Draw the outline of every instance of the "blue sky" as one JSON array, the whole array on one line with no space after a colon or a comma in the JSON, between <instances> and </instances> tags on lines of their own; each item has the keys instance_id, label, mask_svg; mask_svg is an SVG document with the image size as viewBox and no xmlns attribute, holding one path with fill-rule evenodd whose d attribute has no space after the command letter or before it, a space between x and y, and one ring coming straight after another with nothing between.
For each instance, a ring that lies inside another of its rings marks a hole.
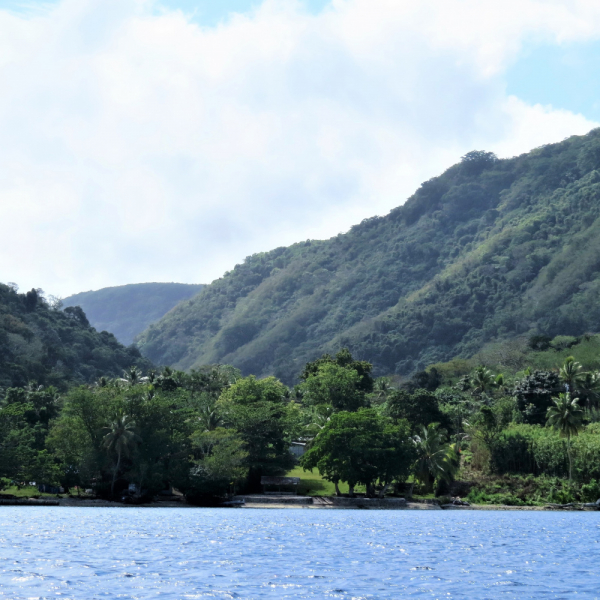
<instances>
[{"instance_id":1,"label":"blue sky","mask_svg":"<svg viewBox=\"0 0 600 600\"><path fill-rule=\"evenodd\" d=\"M190 14L194 14L197 21L206 25L213 25L227 18L229 12L236 12L241 13L249 11L261 2L258 0L162 0L161 4L170 8L180 9ZM302 3L310 13L317 13L330 3L328 0L302 0Z\"/></svg>"},{"instance_id":2,"label":"blue sky","mask_svg":"<svg viewBox=\"0 0 600 600\"><path fill-rule=\"evenodd\" d=\"M600 42L553 45L545 43L526 45L518 59L506 72L507 92L515 95L529 103L550 104L555 107L582 114L590 119L600 121Z\"/></svg>"},{"instance_id":3,"label":"blue sky","mask_svg":"<svg viewBox=\"0 0 600 600\"><path fill-rule=\"evenodd\" d=\"M405 201L422 182L439 174L471 149L490 150L505 158L599 127L600 2L596 0L353 0L266 0L256 12L257 0L0 0L0 222L10 224L0 237L0 281L14 281L22 288L40 287L59 296L114 285L152 281L209 283L251 254L303 240L330 238L368 217L385 214ZM246 19L228 19L231 12L248 14Z\"/></svg>"},{"instance_id":4,"label":"blue sky","mask_svg":"<svg viewBox=\"0 0 600 600\"><path fill-rule=\"evenodd\" d=\"M244 13L252 10L255 6L260 4L260 0L158 0L156 4L172 9L179 9L192 16L195 21L203 25L212 26L226 19L231 12ZM4 8L20 12L25 12L36 6L41 6L58 2L60 0L0 0L0 9ZM305 6L306 10L314 14L320 11L329 4L329 0L297 0Z\"/></svg>"}]
</instances>

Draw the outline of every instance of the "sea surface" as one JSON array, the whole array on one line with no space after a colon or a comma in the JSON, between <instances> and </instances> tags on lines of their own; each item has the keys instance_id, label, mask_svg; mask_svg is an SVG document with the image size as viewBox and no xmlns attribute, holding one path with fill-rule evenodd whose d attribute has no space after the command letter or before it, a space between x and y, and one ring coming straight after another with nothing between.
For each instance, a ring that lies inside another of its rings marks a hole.
<instances>
[{"instance_id":1,"label":"sea surface","mask_svg":"<svg viewBox=\"0 0 600 600\"><path fill-rule=\"evenodd\" d=\"M433 511L357 511L353 510L113 508L0 507L0 598L12 599L208 599L354 599L455 598L488 599L600 598L600 513Z\"/></svg>"}]
</instances>

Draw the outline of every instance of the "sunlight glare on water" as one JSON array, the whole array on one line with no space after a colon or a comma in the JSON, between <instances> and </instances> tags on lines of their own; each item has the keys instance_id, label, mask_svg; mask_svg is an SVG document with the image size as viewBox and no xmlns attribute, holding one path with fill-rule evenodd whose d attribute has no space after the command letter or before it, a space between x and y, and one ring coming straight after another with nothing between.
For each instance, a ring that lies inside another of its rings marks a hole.
<instances>
[{"instance_id":1,"label":"sunlight glare on water","mask_svg":"<svg viewBox=\"0 0 600 600\"><path fill-rule=\"evenodd\" d=\"M0 512L0 599L150 598L187 599L197 598L242 599L332 598L343 600L419 598L471 598L480 599L600 598L600 513L512 512L280 510L132 508L1 507Z\"/></svg>"}]
</instances>

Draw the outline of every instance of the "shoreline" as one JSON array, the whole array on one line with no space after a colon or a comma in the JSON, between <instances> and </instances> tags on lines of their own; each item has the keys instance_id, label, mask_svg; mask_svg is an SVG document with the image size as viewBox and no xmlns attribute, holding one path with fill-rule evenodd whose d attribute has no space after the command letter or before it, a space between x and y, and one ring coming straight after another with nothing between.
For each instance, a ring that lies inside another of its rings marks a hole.
<instances>
[{"instance_id":1,"label":"shoreline","mask_svg":"<svg viewBox=\"0 0 600 600\"><path fill-rule=\"evenodd\" d=\"M308 497L279 497L239 496L239 501L244 502L234 506L220 506L206 507L189 504L183 501L156 501L140 504L126 504L114 501L98 499L54 498L0 500L0 509L4 506L35 506L105 508L184 508L188 509L199 508L283 509L333 510L405 510L496 511L593 512L600 512L600 507L582 506L554 506L550 505L538 506L478 505L463 506L457 505L441 505L430 502L412 502L397 498L354 498Z\"/></svg>"}]
</instances>

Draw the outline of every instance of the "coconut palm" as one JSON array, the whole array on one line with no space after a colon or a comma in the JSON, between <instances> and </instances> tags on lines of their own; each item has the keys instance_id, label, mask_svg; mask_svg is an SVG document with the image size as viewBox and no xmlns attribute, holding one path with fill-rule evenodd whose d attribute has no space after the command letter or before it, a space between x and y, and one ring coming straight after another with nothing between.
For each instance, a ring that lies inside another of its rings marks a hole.
<instances>
[{"instance_id":1,"label":"coconut palm","mask_svg":"<svg viewBox=\"0 0 600 600\"><path fill-rule=\"evenodd\" d=\"M585 373L583 373L581 364L575 361L573 357L568 357L565 361L564 365L559 369L559 377L561 381L567 388L566 392L574 392L579 389L579 386L585 377Z\"/></svg>"},{"instance_id":2,"label":"coconut palm","mask_svg":"<svg viewBox=\"0 0 600 600\"><path fill-rule=\"evenodd\" d=\"M331 405L322 404L311 408L310 417L311 422L306 426L305 435L307 438L311 439L315 438L318 434L328 423L335 412Z\"/></svg>"},{"instance_id":3,"label":"coconut palm","mask_svg":"<svg viewBox=\"0 0 600 600\"><path fill-rule=\"evenodd\" d=\"M505 374L500 373L495 377L494 382L494 387L502 393L506 393L508 392L508 388L506 379L504 375Z\"/></svg>"},{"instance_id":4,"label":"coconut palm","mask_svg":"<svg viewBox=\"0 0 600 600\"><path fill-rule=\"evenodd\" d=\"M102 376L95 382L96 387L102 388L106 387L110 384L110 380L106 376Z\"/></svg>"},{"instance_id":5,"label":"coconut palm","mask_svg":"<svg viewBox=\"0 0 600 600\"><path fill-rule=\"evenodd\" d=\"M422 435L413 435L413 441L416 445L418 456L415 466L415 476L429 490L437 477L447 481L452 478L458 467L458 462L456 458L456 452L453 446L446 443L446 432L436 423L431 423L426 427L422 427Z\"/></svg>"},{"instance_id":6,"label":"coconut palm","mask_svg":"<svg viewBox=\"0 0 600 600\"><path fill-rule=\"evenodd\" d=\"M579 398L573 398L569 392L565 394L561 393L558 398L553 399L554 405L549 407L547 413L547 424L555 429L559 431L561 437L567 437L567 451L569 463L569 481L572 477L571 437L577 435L582 426L583 412L579 405Z\"/></svg>"},{"instance_id":7,"label":"coconut palm","mask_svg":"<svg viewBox=\"0 0 600 600\"><path fill-rule=\"evenodd\" d=\"M103 445L110 454L116 454L116 462L114 468L111 486L111 495L114 495L114 487L120 468L122 456L129 456L134 445L139 439L135 432L135 423L128 415L122 414L116 417L105 429L107 432L103 439Z\"/></svg>"},{"instance_id":8,"label":"coconut palm","mask_svg":"<svg viewBox=\"0 0 600 600\"><path fill-rule=\"evenodd\" d=\"M139 384L147 382L148 378L143 376L141 371L136 366L131 366L128 370L123 371L123 377L120 378L119 381L132 387Z\"/></svg>"},{"instance_id":9,"label":"coconut palm","mask_svg":"<svg viewBox=\"0 0 600 600\"><path fill-rule=\"evenodd\" d=\"M471 382L474 392L480 394L484 394L493 388L495 384L495 377L491 371L483 366L478 366L471 378Z\"/></svg>"},{"instance_id":10,"label":"coconut palm","mask_svg":"<svg viewBox=\"0 0 600 600\"><path fill-rule=\"evenodd\" d=\"M394 389L391 379L388 377L380 377L375 380L373 388L374 392L373 396L373 400L378 404L379 404L385 401L390 391Z\"/></svg>"}]
</instances>

